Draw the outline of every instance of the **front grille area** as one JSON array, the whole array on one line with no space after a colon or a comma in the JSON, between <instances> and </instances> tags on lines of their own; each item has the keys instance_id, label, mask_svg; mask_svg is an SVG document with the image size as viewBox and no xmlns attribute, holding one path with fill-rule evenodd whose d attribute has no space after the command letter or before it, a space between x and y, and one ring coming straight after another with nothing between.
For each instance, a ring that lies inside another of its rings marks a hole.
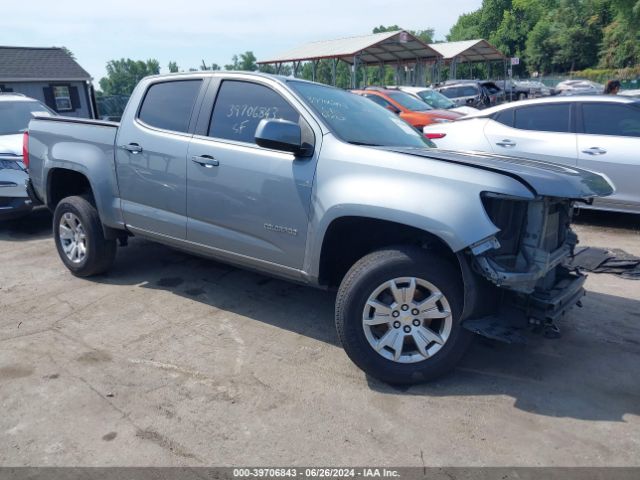
<instances>
[{"instance_id":1,"label":"front grille area","mask_svg":"<svg viewBox=\"0 0 640 480\"><path fill-rule=\"evenodd\" d=\"M482 199L485 210L491 220L500 230L496 236L500 244L500 249L492 251L492 257L500 259L501 263L508 265L515 266L516 257L521 247L522 240L526 225L528 202L494 197L484 196Z\"/></svg>"}]
</instances>

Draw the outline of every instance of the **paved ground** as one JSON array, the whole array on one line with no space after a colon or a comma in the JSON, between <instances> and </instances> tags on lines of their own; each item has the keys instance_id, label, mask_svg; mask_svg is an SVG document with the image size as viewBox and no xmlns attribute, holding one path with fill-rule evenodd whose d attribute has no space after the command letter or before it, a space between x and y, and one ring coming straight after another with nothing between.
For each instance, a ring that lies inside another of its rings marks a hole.
<instances>
[{"instance_id":1,"label":"paved ground","mask_svg":"<svg viewBox=\"0 0 640 480\"><path fill-rule=\"evenodd\" d=\"M101 279L83 280L72 277L58 260L49 232L50 216L42 211L27 220L0 225L0 465L489 465L640 465L640 283L607 275L590 276L584 309L575 309L563 325L564 337L521 348L478 340L455 373L436 383L398 391L368 378L351 363L338 345L333 328L333 295L240 271L137 239L119 253L114 271ZM583 244L622 248L640 256L640 220L627 215L581 215L578 228Z\"/></svg>"}]
</instances>

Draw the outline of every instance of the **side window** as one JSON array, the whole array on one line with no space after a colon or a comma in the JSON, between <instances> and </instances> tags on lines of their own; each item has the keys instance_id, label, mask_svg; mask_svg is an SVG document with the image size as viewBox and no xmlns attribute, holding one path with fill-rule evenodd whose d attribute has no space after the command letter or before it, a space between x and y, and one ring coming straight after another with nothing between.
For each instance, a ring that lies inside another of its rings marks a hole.
<instances>
[{"instance_id":1,"label":"side window","mask_svg":"<svg viewBox=\"0 0 640 480\"><path fill-rule=\"evenodd\" d=\"M509 127L513 127L514 109L508 108L510 109L503 110L495 114L492 118L495 121Z\"/></svg>"},{"instance_id":2,"label":"side window","mask_svg":"<svg viewBox=\"0 0 640 480\"><path fill-rule=\"evenodd\" d=\"M148 89L139 112L138 118L149 126L177 132L187 132L191 115L201 84L201 80L190 80L186 81L173 81L154 84Z\"/></svg>"},{"instance_id":3,"label":"side window","mask_svg":"<svg viewBox=\"0 0 640 480\"><path fill-rule=\"evenodd\" d=\"M515 109L515 120L514 124L515 128L528 130L565 133L570 131L570 103L563 103L561 104L544 104L519 108Z\"/></svg>"},{"instance_id":4,"label":"side window","mask_svg":"<svg viewBox=\"0 0 640 480\"><path fill-rule=\"evenodd\" d=\"M640 137L640 107L635 107L617 104L607 103L586 103L582 105L584 129L584 133L590 134L623 136Z\"/></svg>"},{"instance_id":5,"label":"side window","mask_svg":"<svg viewBox=\"0 0 640 480\"><path fill-rule=\"evenodd\" d=\"M212 114L208 136L213 137L249 143L255 143L255 132L261 119L265 118L282 119L298 123L300 119L299 113L277 93L271 89L265 86L249 82L226 80L222 84L218 93Z\"/></svg>"},{"instance_id":6,"label":"side window","mask_svg":"<svg viewBox=\"0 0 640 480\"><path fill-rule=\"evenodd\" d=\"M454 98L458 97L459 89L456 87L450 87L452 88L447 88L441 91L442 94L449 98Z\"/></svg>"},{"instance_id":7,"label":"side window","mask_svg":"<svg viewBox=\"0 0 640 480\"><path fill-rule=\"evenodd\" d=\"M389 102L382 98L376 95L365 95L365 97L371 100L375 103L384 107L387 108L391 106L394 110L398 110L396 108L392 106Z\"/></svg>"},{"instance_id":8,"label":"side window","mask_svg":"<svg viewBox=\"0 0 640 480\"><path fill-rule=\"evenodd\" d=\"M465 87L460 87L461 91L461 95L459 96L465 96L463 97L470 96L475 96L479 94L479 90L478 87L472 86L463 86Z\"/></svg>"}]
</instances>

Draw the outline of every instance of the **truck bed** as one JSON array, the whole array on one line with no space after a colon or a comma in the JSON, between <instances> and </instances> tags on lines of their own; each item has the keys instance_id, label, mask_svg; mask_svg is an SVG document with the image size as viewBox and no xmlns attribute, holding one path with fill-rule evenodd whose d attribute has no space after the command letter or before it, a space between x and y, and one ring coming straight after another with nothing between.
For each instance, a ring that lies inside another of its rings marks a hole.
<instances>
[{"instance_id":1,"label":"truck bed","mask_svg":"<svg viewBox=\"0 0 640 480\"><path fill-rule=\"evenodd\" d=\"M119 207L119 192L117 184L115 162L115 142L119 123L106 121L61 117L37 117L29 123L29 173L36 196L46 204L49 200L47 189L56 169L61 168L76 171L85 175L90 180L96 203L101 214L103 223L108 226L121 227L122 223Z\"/></svg>"}]
</instances>

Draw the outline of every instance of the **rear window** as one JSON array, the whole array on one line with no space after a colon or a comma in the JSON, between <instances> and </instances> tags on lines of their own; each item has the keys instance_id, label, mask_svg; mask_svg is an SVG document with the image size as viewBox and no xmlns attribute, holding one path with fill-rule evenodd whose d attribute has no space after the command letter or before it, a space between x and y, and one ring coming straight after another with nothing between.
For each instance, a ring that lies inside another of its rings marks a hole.
<instances>
[{"instance_id":1,"label":"rear window","mask_svg":"<svg viewBox=\"0 0 640 480\"><path fill-rule=\"evenodd\" d=\"M513 123L514 109L507 109L501 111L497 113L492 117L494 121L513 128Z\"/></svg>"},{"instance_id":2,"label":"rear window","mask_svg":"<svg viewBox=\"0 0 640 480\"><path fill-rule=\"evenodd\" d=\"M363 96L369 99L375 103L386 108L392 107L391 108L396 110L398 109L389 102L381 97L374 95L366 94Z\"/></svg>"},{"instance_id":3,"label":"rear window","mask_svg":"<svg viewBox=\"0 0 640 480\"><path fill-rule=\"evenodd\" d=\"M583 113L584 131L588 134L640 137L640 107L636 106L635 107L617 104L593 103L587 103L582 106Z\"/></svg>"},{"instance_id":4,"label":"rear window","mask_svg":"<svg viewBox=\"0 0 640 480\"><path fill-rule=\"evenodd\" d=\"M405 108L412 111L422 111L431 110L432 108L422 100L415 98L415 97L404 92L389 92L387 95L393 100Z\"/></svg>"},{"instance_id":5,"label":"rear window","mask_svg":"<svg viewBox=\"0 0 640 480\"><path fill-rule=\"evenodd\" d=\"M551 104L531 106L516 109L515 114L515 128L527 130L565 133L570 131L570 103L563 103L561 104Z\"/></svg>"},{"instance_id":6,"label":"rear window","mask_svg":"<svg viewBox=\"0 0 640 480\"><path fill-rule=\"evenodd\" d=\"M140 110L138 118L146 124L153 127L178 132L187 132L194 104L200 88L201 80L188 80L186 81L173 81L153 84L147 91Z\"/></svg>"},{"instance_id":7,"label":"rear window","mask_svg":"<svg viewBox=\"0 0 640 480\"><path fill-rule=\"evenodd\" d=\"M23 132L27 129L30 120L36 116L49 116L54 114L51 110L42 104L36 101L0 101L0 135L4 135L17 134Z\"/></svg>"}]
</instances>

